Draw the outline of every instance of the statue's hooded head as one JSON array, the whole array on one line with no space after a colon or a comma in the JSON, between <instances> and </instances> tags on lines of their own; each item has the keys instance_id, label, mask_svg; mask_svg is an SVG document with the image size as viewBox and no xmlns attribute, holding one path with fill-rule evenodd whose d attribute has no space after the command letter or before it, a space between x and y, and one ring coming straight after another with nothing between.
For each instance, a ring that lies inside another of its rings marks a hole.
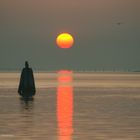
<instances>
[{"instance_id":1,"label":"statue's hooded head","mask_svg":"<svg viewBox=\"0 0 140 140\"><path fill-rule=\"evenodd\" d=\"M29 66L28 61L25 61L25 68L29 68Z\"/></svg>"}]
</instances>

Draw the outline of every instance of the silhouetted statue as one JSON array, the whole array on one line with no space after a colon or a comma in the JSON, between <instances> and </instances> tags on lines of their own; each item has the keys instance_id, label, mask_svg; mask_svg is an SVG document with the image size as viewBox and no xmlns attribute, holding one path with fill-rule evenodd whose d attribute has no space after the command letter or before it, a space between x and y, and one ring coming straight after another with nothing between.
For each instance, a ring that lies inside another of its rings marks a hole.
<instances>
[{"instance_id":1,"label":"silhouetted statue","mask_svg":"<svg viewBox=\"0 0 140 140\"><path fill-rule=\"evenodd\" d=\"M36 92L34 79L33 72L31 68L29 68L29 65L27 61L25 63L25 68L23 68L20 79L19 88L18 87L18 92L21 96L25 98L29 98L35 95L35 91Z\"/></svg>"}]
</instances>

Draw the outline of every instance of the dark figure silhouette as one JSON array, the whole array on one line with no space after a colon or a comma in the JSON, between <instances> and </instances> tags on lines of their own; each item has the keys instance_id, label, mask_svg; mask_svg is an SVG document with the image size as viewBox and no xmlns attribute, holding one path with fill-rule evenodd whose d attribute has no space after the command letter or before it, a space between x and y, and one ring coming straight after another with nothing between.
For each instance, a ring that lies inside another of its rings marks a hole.
<instances>
[{"instance_id":1,"label":"dark figure silhouette","mask_svg":"<svg viewBox=\"0 0 140 140\"><path fill-rule=\"evenodd\" d=\"M31 68L29 68L29 65L27 61L25 63L25 69L24 67L21 74L20 81L18 91L19 95L20 95L24 98L30 98L35 95L35 91L36 92L34 79L33 72Z\"/></svg>"}]
</instances>

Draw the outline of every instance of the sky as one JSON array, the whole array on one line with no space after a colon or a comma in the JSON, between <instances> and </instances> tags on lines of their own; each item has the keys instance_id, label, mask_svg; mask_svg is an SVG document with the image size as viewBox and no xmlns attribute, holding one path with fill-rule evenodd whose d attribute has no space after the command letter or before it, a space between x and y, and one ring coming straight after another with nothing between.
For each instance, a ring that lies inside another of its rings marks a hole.
<instances>
[{"instance_id":1,"label":"sky","mask_svg":"<svg viewBox=\"0 0 140 140\"><path fill-rule=\"evenodd\" d=\"M62 69L81 70L140 70L140 0L0 0L0 70L20 70L24 65L24 61L28 61L33 69L38 70L58 70ZM71 33L74 37L75 42L71 49L62 49L58 48L55 41L58 34L64 32Z\"/></svg>"}]
</instances>

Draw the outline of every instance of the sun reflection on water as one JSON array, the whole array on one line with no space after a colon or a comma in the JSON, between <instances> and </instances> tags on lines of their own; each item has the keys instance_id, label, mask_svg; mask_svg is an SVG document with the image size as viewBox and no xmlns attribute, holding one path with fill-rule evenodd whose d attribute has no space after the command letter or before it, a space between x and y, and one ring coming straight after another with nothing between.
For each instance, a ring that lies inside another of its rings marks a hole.
<instances>
[{"instance_id":1,"label":"sun reflection on water","mask_svg":"<svg viewBox=\"0 0 140 140\"><path fill-rule=\"evenodd\" d=\"M57 114L58 130L58 140L72 140L73 128L73 95L72 78L72 71L59 71L58 74L58 80L57 97Z\"/></svg>"}]
</instances>

